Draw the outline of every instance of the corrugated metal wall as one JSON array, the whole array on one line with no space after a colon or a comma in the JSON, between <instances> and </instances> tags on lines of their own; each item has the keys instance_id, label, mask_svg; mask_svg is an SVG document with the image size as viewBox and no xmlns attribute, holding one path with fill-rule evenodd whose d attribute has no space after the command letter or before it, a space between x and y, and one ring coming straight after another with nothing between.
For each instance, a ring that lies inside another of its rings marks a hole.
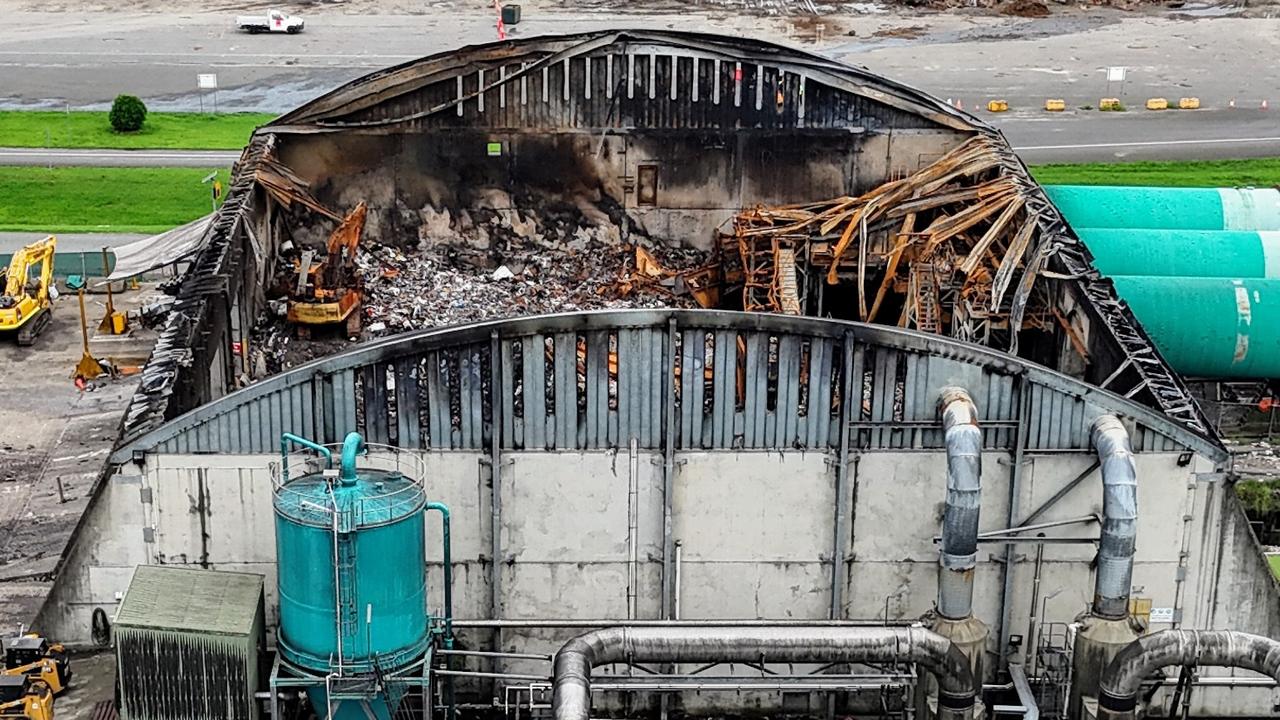
<instances>
[{"instance_id":1,"label":"corrugated metal wall","mask_svg":"<svg viewBox=\"0 0 1280 720\"><path fill-rule=\"evenodd\" d=\"M1080 450L1089 448L1089 426L1101 411L1136 417L1135 450L1166 451L1195 447L1215 456L1213 445L1147 409L1058 374L979 347L915 333L844 322L708 311L630 311L530 318L400 336L295 369L193 412L118 452L136 448L165 452L273 452L282 432L293 432L335 444L353 427L363 431L370 442L432 450L491 450L496 428L499 450L570 450L626 447L633 438L645 449L666 448L668 434L674 449L830 449L839 447L841 423L848 419L853 450L939 448L943 443L935 404L939 388L954 384L967 388L979 408L988 449L1014 449L1021 432L1026 450ZM843 407L846 393L854 399L853 407Z\"/></svg>"}]
</instances>

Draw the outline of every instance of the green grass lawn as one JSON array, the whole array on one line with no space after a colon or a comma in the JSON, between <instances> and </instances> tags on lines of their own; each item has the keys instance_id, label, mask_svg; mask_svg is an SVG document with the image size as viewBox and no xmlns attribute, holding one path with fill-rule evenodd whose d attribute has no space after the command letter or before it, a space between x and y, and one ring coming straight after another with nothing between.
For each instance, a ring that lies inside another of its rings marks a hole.
<instances>
[{"instance_id":1,"label":"green grass lawn","mask_svg":"<svg viewBox=\"0 0 1280 720\"><path fill-rule=\"evenodd\" d=\"M274 115L259 113L211 114L185 113L148 113L144 127L136 133L121 134L112 131L106 112L0 111L0 147L104 148L119 149L242 149L255 127L274 119Z\"/></svg>"},{"instance_id":2,"label":"green grass lawn","mask_svg":"<svg viewBox=\"0 0 1280 720\"><path fill-rule=\"evenodd\" d=\"M0 231L64 232L161 232L210 212L210 187L200 182L210 171L195 168L87 168L0 167ZM225 188L228 173L223 169L218 175Z\"/></svg>"},{"instance_id":3,"label":"green grass lawn","mask_svg":"<svg viewBox=\"0 0 1280 720\"><path fill-rule=\"evenodd\" d=\"M1266 555L1270 567L1274 575L1280 578L1280 555Z\"/></svg>"},{"instance_id":4,"label":"green grass lawn","mask_svg":"<svg viewBox=\"0 0 1280 720\"><path fill-rule=\"evenodd\" d=\"M1043 184L1123 185L1135 185L1181 187L1224 187L1245 186L1272 187L1280 185L1280 158L1181 162L1156 162L1061 164L1034 166L1030 169L1036 180Z\"/></svg>"}]
</instances>

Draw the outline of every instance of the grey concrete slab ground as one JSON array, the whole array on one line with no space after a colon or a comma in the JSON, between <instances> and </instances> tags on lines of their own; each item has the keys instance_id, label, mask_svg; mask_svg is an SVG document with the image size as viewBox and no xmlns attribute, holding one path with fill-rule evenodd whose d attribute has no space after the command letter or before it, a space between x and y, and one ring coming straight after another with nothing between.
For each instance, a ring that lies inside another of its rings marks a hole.
<instances>
[{"instance_id":1,"label":"grey concrete slab ground","mask_svg":"<svg viewBox=\"0 0 1280 720\"><path fill-rule=\"evenodd\" d=\"M18 347L12 337L0 335L0 465L0 628L9 629L31 624L48 591L64 550L90 501L97 478L117 437L126 403L137 385L134 379L105 380L89 391L79 391L70 378L82 351L77 299L66 293L55 302L52 322L31 347ZM91 295L87 305L88 316L95 324L103 312L100 297ZM141 291L118 296L117 307L126 308L138 304L145 297Z\"/></svg>"},{"instance_id":2,"label":"grey concrete slab ground","mask_svg":"<svg viewBox=\"0 0 1280 720\"><path fill-rule=\"evenodd\" d=\"M222 168L229 167L241 154L237 151L122 150L86 149L16 148L0 147L0 165L21 166L152 167L179 167Z\"/></svg>"}]
</instances>

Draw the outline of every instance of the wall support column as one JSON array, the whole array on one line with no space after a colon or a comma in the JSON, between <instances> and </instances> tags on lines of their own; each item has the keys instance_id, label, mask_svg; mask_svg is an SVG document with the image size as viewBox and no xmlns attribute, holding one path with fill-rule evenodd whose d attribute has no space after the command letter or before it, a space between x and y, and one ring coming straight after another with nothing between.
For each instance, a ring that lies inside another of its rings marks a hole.
<instances>
[{"instance_id":1,"label":"wall support column","mask_svg":"<svg viewBox=\"0 0 1280 720\"><path fill-rule=\"evenodd\" d=\"M861 388L861 382L854 383L854 378L862 374L864 350L851 333L845 333L843 340L842 367L842 379L838 454L835 465L835 511L832 555L830 619L838 619L842 616L843 590L845 579L845 562L844 541L848 533L849 511L845 503L848 480L849 449L851 428L854 417L854 408L860 408L860 397L857 402L852 396L854 387Z\"/></svg>"}]
</instances>

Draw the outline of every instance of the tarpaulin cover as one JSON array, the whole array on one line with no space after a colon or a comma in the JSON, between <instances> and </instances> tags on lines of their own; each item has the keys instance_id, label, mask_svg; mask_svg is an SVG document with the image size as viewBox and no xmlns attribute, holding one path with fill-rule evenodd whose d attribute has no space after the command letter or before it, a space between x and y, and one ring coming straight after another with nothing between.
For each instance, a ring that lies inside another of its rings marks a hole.
<instances>
[{"instance_id":1,"label":"tarpaulin cover","mask_svg":"<svg viewBox=\"0 0 1280 720\"><path fill-rule=\"evenodd\" d=\"M114 269L108 280L126 279L156 268L174 263L193 255L200 249L213 214L209 214L186 224L157 235L113 248L116 261Z\"/></svg>"}]
</instances>

